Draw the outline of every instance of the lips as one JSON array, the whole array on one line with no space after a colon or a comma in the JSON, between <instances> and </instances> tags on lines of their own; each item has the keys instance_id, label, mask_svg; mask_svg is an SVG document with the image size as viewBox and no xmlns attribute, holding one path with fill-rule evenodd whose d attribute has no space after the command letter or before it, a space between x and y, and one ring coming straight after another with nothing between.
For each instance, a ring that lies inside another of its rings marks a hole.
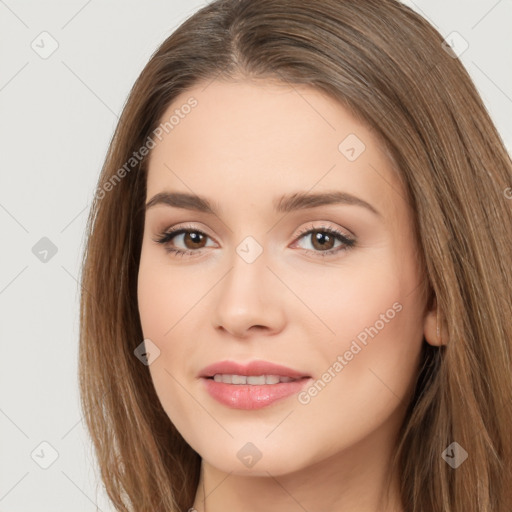
<instances>
[{"instance_id":1,"label":"lips","mask_svg":"<svg viewBox=\"0 0 512 512\"><path fill-rule=\"evenodd\" d=\"M204 384L204 388L213 399L228 407L236 409L260 409L280 400L284 399L298 393L312 380L310 376L299 371L281 365L259 360L245 364L237 363L233 361L224 361L212 364L203 369L198 376Z\"/></svg>"},{"instance_id":2,"label":"lips","mask_svg":"<svg viewBox=\"0 0 512 512\"><path fill-rule=\"evenodd\" d=\"M280 377L288 377L292 379L301 379L305 377L310 377L310 375L284 366L261 360L257 360L244 364L226 360L209 365L201 370L199 377L206 378L213 378L215 374L226 375L253 376L272 375Z\"/></svg>"}]
</instances>

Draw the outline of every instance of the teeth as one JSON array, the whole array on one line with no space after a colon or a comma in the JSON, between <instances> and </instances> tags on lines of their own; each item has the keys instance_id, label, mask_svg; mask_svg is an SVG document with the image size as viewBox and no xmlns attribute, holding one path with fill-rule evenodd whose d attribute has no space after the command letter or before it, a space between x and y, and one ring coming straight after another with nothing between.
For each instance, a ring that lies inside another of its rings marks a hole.
<instances>
[{"instance_id":1,"label":"teeth","mask_svg":"<svg viewBox=\"0 0 512 512\"><path fill-rule=\"evenodd\" d=\"M231 377L231 383L234 384L246 384L247 380L247 377L243 376L233 375Z\"/></svg>"},{"instance_id":2,"label":"teeth","mask_svg":"<svg viewBox=\"0 0 512 512\"><path fill-rule=\"evenodd\" d=\"M244 384L253 385L265 385L290 382L298 379L288 377L275 375L247 376L241 375L219 374L215 374L213 378L214 382L219 382L238 385Z\"/></svg>"}]
</instances>

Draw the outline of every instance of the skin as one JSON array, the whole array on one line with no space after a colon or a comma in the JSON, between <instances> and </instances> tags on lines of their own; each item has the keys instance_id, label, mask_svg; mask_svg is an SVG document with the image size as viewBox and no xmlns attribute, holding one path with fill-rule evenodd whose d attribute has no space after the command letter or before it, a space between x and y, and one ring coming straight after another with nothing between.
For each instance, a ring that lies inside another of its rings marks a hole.
<instances>
[{"instance_id":1,"label":"skin","mask_svg":"<svg viewBox=\"0 0 512 512\"><path fill-rule=\"evenodd\" d=\"M199 102L153 149L149 161L146 202L161 191L189 192L206 197L221 207L217 215L157 204L147 210L138 281L138 302L144 337L151 339L161 352L149 368L161 405L184 438L202 456L202 473L193 507L198 510L291 511L300 510L378 512L403 510L397 495L397 475L389 475L387 467L417 372L422 341L438 345L435 309L428 311L420 285L424 279L413 234L413 215L392 163L374 134L335 100L310 87L257 81L203 83L177 96L161 120L166 120L192 96ZM361 349L308 403L300 403L297 394L255 411L232 409L216 401L206 392L198 376L201 369L214 362L229 359L240 362L262 359L287 366L319 379L366 327L373 326L396 302L402 307ZM322 192L345 191L371 204L381 215L355 204L330 204L284 214L273 211L273 199L291 192ZM330 227L356 239L356 245L324 258L321 251L343 246L339 240L316 246L312 235L298 235L309 228ZM176 257L155 240L169 228L186 224L207 235L201 245L179 234L167 245L197 253ZM350 134L355 134L367 148L352 162L337 147ZM263 252L250 264L235 251L247 235L255 238ZM250 441L263 456L248 469L236 455ZM389 504L383 501L387 475L391 477ZM207 498L204 504L203 483Z\"/></svg>"}]
</instances>

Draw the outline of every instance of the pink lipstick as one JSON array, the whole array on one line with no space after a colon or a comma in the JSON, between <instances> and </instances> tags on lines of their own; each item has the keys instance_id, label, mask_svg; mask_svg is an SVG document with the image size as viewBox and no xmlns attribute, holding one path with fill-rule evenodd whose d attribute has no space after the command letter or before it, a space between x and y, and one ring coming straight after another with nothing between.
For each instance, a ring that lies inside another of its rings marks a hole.
<instances>
[{"instance_id":1,"label":"pink lipstick","mask_svg":"<svg viewBox=\"0 0 512 512\"><path fill-rule=\"evenodd\" d=\"M271 404L278 400L285 398L300 392L311 379L309 375L290 368L265 361L258 360L245 364L237 363L233 361L222 361L208 366L201 371L199 376L203 381L207 392L219 402L231 408L251 410L262 408Z\"/></svg>"}]
</instances>

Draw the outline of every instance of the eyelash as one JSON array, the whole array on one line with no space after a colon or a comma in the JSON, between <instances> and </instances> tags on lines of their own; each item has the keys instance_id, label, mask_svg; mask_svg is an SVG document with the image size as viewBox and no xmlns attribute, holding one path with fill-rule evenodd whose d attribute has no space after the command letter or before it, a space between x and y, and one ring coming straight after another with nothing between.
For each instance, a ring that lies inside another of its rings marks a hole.
<instances>
[{"instance_id":1,"label":"eyelash","mask_svg":"<svg viewBox=\"0 0 512 512\"><path fill-rule=\"evenodd\" d=\"M315 232L324 233L334 236L337 240L341 241L343 245L335 249L331 249L326 251L319 251L304 249L308 254L313 253L315 257L326 257L352 248L356 243L354 239L348 237L336 229L324 226L316 227L311 226L299 232L295 240L296 242L301 238L311 234ZM201 249L195 250L184 250L173 248L168 246L169 242L178 235L190 232L198 233L210 238L207 234L197 229L193 226L181 226L177 228L172 228L165 231L158 235L158 238L154 241L165 246L167 253L174 253L173 257L197 254Z\"/></svg>"}]
</instances>

